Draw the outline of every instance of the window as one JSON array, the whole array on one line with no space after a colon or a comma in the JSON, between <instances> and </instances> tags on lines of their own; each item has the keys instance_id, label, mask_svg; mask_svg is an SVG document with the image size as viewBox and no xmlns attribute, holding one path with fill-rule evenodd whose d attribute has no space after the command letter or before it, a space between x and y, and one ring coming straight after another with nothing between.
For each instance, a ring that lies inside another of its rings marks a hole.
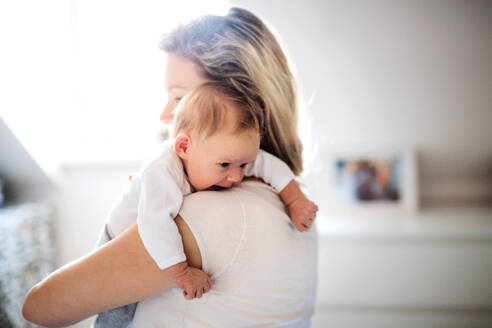
<instances>
[{"instance_id":1,"label":"window","mask_svg":"<svg viewBox=\"0 0 492 328\"><path fill-rule=\"evenodd\" d=\"M229 4L226 0L204 1L194 0L164 1L73 0L66 2L43 2L21 0L4 5L1 26L11 46L10 62L4 65L7 70L7 77L3 76L0 87L5 85L10 95L2 101L2 116L33 156L44 166L67 161L89 161L142 160L159 144L159 133L163 129L158 117L166 101L163 82L165 58L163 53L158 49L160 36L177 23L204 13L225 13Z\"/></svg>"}]
</instances>

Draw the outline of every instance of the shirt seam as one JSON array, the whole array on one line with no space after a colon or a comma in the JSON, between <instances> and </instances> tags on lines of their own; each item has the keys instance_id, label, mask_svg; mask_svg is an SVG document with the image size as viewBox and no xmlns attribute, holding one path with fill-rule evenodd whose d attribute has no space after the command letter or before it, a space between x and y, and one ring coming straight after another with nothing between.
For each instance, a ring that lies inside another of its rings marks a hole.
<instances>
[{"instance_id":1,"label":"shirt seam","mask_svg":"<svg viewBox=\"0 0 492 328\"><path fill-rule=\"evenodd\" d=\"M227 265L224 266L223 269L218 272L215 276L215 278L216 278L223 274L236 260L244 242L246 239L247 222L246 217L246 212L245 205L242 199L238 196L236 192L234 192L234 198L235 196L238 200L241 207L242 221L242 231L240 239L235 251L235 252L232 258Z\"/></svg>"},{"instance_id":2,"label":"shirt seam","mask_svg":"<svg viewBox=\"0 0 492 328\"><path fill-rule=\"evenodd\" d=\"M246 238L247 225L246 214L246 210L245 205L242 199L234 192L234 195L238 200L241 207L241 223L242 229L240 238L234 254L229 262L219 271L213 275L212 279L216 279L222 275L235 261L241 249ZM207 251L206 247L201 238L200 233L196 230L194 226L187 217L181 216L186 223L190 229L195 239L199 249L202 261L202 270L207 273L211 272L210 271L210 265L209 260L207 255Z\"/></svg>"}]
</instances>

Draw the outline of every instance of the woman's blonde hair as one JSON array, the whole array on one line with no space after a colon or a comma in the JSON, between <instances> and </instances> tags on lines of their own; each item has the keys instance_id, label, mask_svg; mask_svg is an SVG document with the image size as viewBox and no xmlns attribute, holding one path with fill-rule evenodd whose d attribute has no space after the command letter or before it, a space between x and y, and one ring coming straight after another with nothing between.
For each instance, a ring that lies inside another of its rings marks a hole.
<instances>
[{"instance_id":1,"label":"woman's blonde hair","mask_svg":"<svg viewBox=\"0 0 492 328\"><path fill-rule=\"evenodd\" d=\"M198 64L210 80L225 82L244 94L255 102L264 119L264 123L261 127L262 131L261 148L275 155L285 162L297 176L302 170L302 144L298 135L298 99L296 82L289 66L287 58L275 36L259 18L247 10L233 6L225 16L206 15L179 26L164 37L160 48L166 52L175 54L191 60Z\"/></svg>"}]
</instances>

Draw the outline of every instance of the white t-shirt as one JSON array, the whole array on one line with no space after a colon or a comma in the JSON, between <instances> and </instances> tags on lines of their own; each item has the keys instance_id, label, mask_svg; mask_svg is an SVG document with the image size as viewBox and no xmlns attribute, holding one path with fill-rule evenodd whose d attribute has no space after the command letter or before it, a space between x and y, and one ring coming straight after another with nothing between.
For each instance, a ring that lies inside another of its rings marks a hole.
<instances>
[{"instance_id":1,"label":"white t-shirt","mask_svg":"<svg viewBox=\"0 0 492 328\"><path fill-rule=\"evenodd\" d=\"M133 323L134 328L149 327L308 327L314 310L317 281L317 234L315 224L307 232L298 232L285 212L285 207L273 189L264 183L253 181L246 181L231 189L217 192L213 191L197 192L186 197L180 214L191 230L197 242L201 254L203 270L213 278L214 284L211 290L200 299L188 300L184 298L180 289L175 289L142 301L138 304Z\"/></svg>"},{"instance_id":2,"label":"white t-shirt","mask_svg":"<svg viewBox=\"0 0 492 328\"><path fill-rule=\"evenodd\" d=\"M137 221L141 239L147 251L161 269L165 268L186 260L180 235L173 219L177 214L181 207L184 195L191 193L191 187L184 172L182 162L174 151L172 143L167 140L162 146L158 154L144 163L138 174L133 177L125 189L121 197L111 210L104 229L99 236L98 246L117 236ZM277 191L281 191L294 177L288 166L278 158L260 149L254 162L247 165L244 176L254 176L259 177L274 187Z\"/></svg>"}]
</instances>

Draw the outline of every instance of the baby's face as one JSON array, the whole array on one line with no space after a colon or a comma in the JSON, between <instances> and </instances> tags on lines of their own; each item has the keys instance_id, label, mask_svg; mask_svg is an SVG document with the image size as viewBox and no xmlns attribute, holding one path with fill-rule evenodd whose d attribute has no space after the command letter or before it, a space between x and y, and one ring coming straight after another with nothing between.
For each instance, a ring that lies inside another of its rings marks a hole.
<instances>
[{"instance_id":1,"label":"baby's face","mask_svg":"<svg viewBox=\"0 0 492 328\"><path fill-rule=\"evenodd\" d=\"M249 163L253 162L259 149L260 139L258 132L253 129L248 129L235 134L230 131L217 132L209 138L192 140L192 146L187 158L183 160L189 181L196 190L216 190L225 188L229 188L241 182L244 176L245 170L245 166Z\"/></svg>"}]
</instances>

